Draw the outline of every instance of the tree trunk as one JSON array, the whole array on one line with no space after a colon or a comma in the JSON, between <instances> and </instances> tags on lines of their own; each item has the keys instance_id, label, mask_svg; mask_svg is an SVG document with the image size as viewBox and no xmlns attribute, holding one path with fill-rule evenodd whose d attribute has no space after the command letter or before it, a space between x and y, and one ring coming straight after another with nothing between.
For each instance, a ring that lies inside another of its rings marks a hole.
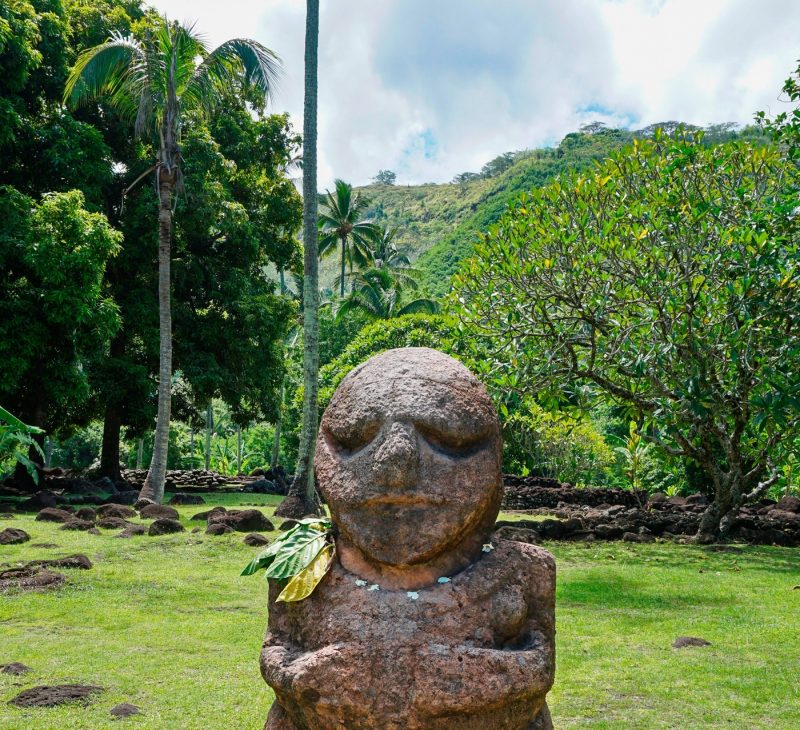
<instances>
[{"instance_id":1,"label":"tree trunk","mask_svg":"<svg viewBox=\"0 0 800 730\"><path fill-rule=\"evenodd\" d=\"M715 488L714 500L702 515L695 540L701 544L709 544L727 537L744 502L745 498L743 475L740 470L735 468L730 471L719 476L714 476Z\"/></svg>"},{"instance_id":2,"label":"tree trunk","mask_svg":"<svg viewBox=\"0 0 800 730\"><path fill-rule=\"evenodd\" d=\"M342 236L341 241L341 260L340 283L340 296L343 300L345 294L345 290L346 252L346 238Z\"/></svg>"},{"instance_id":3,"label":"tree trunk","mask_svg":"<svg viewBox=\"0 0 800 730\"><path fill-rule=\"evenodd\" d=\"M295 477L288 494L276 511L277 516L292 517L319 513L319 502L316 495L314 473L314 458L318 421L319 326L318 321L319 294L318 288L317 187L317 80L319 13L319 0L307 0L305 51L305 75L303 181L304 305L304 396L300 442Z\"/></svg>"},{"instance_id":4,"label":"tree trunk","mask_svg":"<svg viewBox=\"0 0 800 730\"><path fill-rule=\"evenodd\" d=\"M205 443L204 466L206 471L210 471L210 462L212 438L213 422L213 403L210 401L207 407L206 416Z\"/></svg>"},{"instance_id":5,"label":"tree trunk","mask_svg":"<svg viewBox=\"0 0 800 730\"><path fill-rule=\"evenodd\" d=\"M193 469L195 468L194 458L195 444L195 432L192 426L190 429L190 468Z\"/></svg>"},{"instance_id":6,"label":"tree trunk","mask_svg":"<svg viewBox=\"0 0 800 730\"><path fill-rule=\"evenodd\" d=\"M120 444L121 416L113 406L107 405L105 413L99 475L111 479L115 484L122 481L119 462L120 458Z\"/></svg>"},{"instance_id":7,"label":"tree trunk","mask_svg":"<svg viewBox=\"0 0 800 730\"><path fill-rule=\"evenodd\" d=\"M237 475L241 475L242 471L242 430L240 425L237 425Z\"/></svg>"},{"instance_id":8,"label":"tree trunk","mask_svg":"<svg viewBox=\"0 0 800 730\"><path fill-rule=\"evenodd\" d=\"M270 470L274 469L278 464L280 448L280 439L282 423L283 409L283 404L285 385L285 377L281 382L279 393L279 409L275 425L272 453L270 463Z\"/></svg>"},{"instance_id":9,"label":"tree trunk","mask_svg":"<svg viewBox=\"0 0 800 730\"><path fill-rule=\"evenodd\" d=\"M141 469L143 465L143 443L144 439L140 437L138 440L137 450L136 465L136 469Z\"/></svg>"},{"instance_id":10,"label":"tree trunk","mask_svg":"<svg viewBox=\"0 0 800 730\"><path fill-rule=\"evenodd\" d=\"M176 178L176 168L168 169L162 166L159 172L159 235L158 280L160 347L158 407L152 459L145 481L139 496L160 503L163 498L167 463L171 409L172 351L171 328L170 275L171 251L172 203L172 194Z\"/></svg>"},{"instance_id":11,"label":"tree trunk","mask_svg":"<svg viewBox=\"0 0 800 730\"><path fill-rule=\"evenodd\" d=\"M53 441L51 437L47 436L45 439L45 462L44 464L45 468L50 468L52 464Z\"/></svg>"}]
</instances>

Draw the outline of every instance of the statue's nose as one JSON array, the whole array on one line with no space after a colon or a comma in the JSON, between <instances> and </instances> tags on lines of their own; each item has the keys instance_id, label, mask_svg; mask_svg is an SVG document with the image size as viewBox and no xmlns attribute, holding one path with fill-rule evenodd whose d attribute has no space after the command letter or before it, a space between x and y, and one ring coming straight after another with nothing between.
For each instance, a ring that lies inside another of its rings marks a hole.
<instances>
[{"instance_id":1,"label":"statue's nose","mask_svg":"<svg viewBox=\"0 0 800 730\"><path fill-rule=\"evenodd\" d=\"M400 488L414 484L417 480L419 467L419 453L417 436L412 426L395 421L391 426L383 442L375 454L373 468L376 480L385 485L394 488Z\"/></svg>"}]
</instances>

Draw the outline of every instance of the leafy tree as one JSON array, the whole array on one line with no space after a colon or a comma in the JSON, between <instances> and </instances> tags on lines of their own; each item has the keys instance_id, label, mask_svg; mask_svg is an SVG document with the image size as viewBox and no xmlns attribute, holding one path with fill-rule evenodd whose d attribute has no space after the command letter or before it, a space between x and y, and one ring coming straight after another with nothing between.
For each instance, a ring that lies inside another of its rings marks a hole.
<instances>
[{"instance_id":1,"label":"leafy tree","mask_svg":"<svg viewBox=\"0 0 800 730\"><path fill-rule=\"evenodd\" d=\"M389 229L381 226L372 251L374 267L390 271L394 279L401 285L405 287L416 288L418 271L411 266L409 257L403 248L397 246L395 242L398 231L397 227Z\"/></svg>"},{"instance_id":2,"label":"leafy tree","mask_svg":"<svg viewBox=\"0 0 800 730\"><path fill-rule=\"evenodd\" d=\"M788 102L795 105L792 110L782 112L772 119L768 119L763 111L756 114L756 121L777 140L785 149L789 158L795 161L800 160L800 61L797 67L784 84L783 91L787 98Z\"/></svg>"},{"instance_id":3,"label":"leafy tree","mask_svg":"<svg viewBox=\"0 0 800 730\"><path fill-rule=\"evenodd\" d=\"M512 166L518 154L514 152L507 152L498 156L484 165L481 170L481 177L486 178L491 178L500 174ZM470 173L464 173L468 175Z\"/></svg>"},{"instance_id":4,"label":"leafy tree","mask_svg":"<svg viewBox=\"0 0 800 730\"><path fill-rule=\"evenodd\" d=\"M773 454L782 440L790 439L800 425L800 305L800 254L796 208L798 172L773 149L733 143L705 149L699 135L657 136L637 143L591 173L560 180L521 198L497 226L492 228L457 281L458 310L468 338L485 337L492 354L485 372L501 388L534 395L539 391L568 398L578 385L588 384L605 397L625 405L645 423L641 435L671 455L693 459L703 468L714 487L714 500L702 518L698 539L710 540L727 531L741 504L765 493L778 477Z\"/></svg>"},{"instance_id":5,"label":"leafy tree","mask_svg":"<svg viewBox=\"0 0 800 730\"><path fill-rule=\"evenodd\" d=\"M390 319L408 314L421 313L435 314L438 310L438 305L433 299L419 298L403 303L403 287L398 279L394 277L392 271L386 268L371 268L356 275L353 290L338 304L337 319L341 319L354 310L362 311L369 319Z\"/></svg>"},{"instance_id":6,"label":"leafy tree","mask_svg":"<svg viewBox=\"0 0 800 730\"><path fill-rule=\"evenodd\" d=\"M245 39L227 41L210 53L193 28L171 23L162 16L148 31L144 41L118 35L80 55L67 81L64 94L65 101L74 106L103 95L120 114L134 121L136 135L154 134L159 140L157 160L154 166L159 192L159 307L160 351L158 412L151 465L141 495L159 501L163 496L169 434L171 403L172 357L170 289L170 272L173 194L182 188L181 126L185 114L192 109L211 114L231 87L255 87L266 99L277 71L277 56L258 43Z\"/></svg>"},{"instance_id":7,"label":"leafy tree","mask_svg":"<svg viewBox=\"0 0 800 730\"><path fill-rule=\"evenodd\" d=\"M387 170L380 170L377 174L373 179L373 182L377 184L388 185L395 185L397 176L393 171Z\"/></svg>"},{"instance_id":8,"label":"leafy tree","mask_svg":"<svg viewBox=\"0 0 800 730\"><path fill-rule=\"evenodd\" d=\"M101 356L109 339L119 325L117 309L103 289L103 276L107 261L118 252L121 236L110 227L104 216L87 211L82 193L75 191L45 195L39 203L10 187L0 187L0 297L0 399L26 423L49 432L60 426L87 420L86 404L89 399L89 382L85 363Z\"/></svg>"},{"instance_id":9,"label":"leafy tree","mask_svg":"<svg viewBox=\"0 0 800 730\"><path fill-rule=\"evenodd\" d=\"M319 512L319 504L316 492L313 466L319 416L318 410L319 337L318 246L317 141L318 52L319 28L319 0L307 0L306 5L304 116L303 193L303 239L304 253L303 286L304 341L302 417L295 477L286 498L276 510L276 515L290 517Z\"/></svg>"},{"instance_id":10,"label":"leafy tree","mask_svg":"<svg viewBox=\"0 0 800 730\"><path fill-rule=\"evenodd\" d=\"M372 262L372 246L379 234L378 225L364 217L368 206L368 200L358 192L353 192L353 186L337 178L334 192L328 191L322 199L322 209L319 215L319 252L321 257L334 254L339 246L341 259L339 281L341 298L345 293L346 264L349 264L351 275L355 266L363 267Z\"/></svg>"}]
</instances>

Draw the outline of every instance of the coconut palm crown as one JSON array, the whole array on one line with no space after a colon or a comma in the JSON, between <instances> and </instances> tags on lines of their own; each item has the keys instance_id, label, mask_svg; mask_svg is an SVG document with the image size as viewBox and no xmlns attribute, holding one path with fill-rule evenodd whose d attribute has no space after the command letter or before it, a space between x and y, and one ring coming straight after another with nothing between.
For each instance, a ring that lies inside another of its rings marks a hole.
<instances>
[{"instance_id":1,"label":"coconut palm crown","mask_svg":"<svg viewBox=\"0 0 800 730\"><path fill-rule=\"evenodd\" d=\"M158 407L152 461L140 496L158 502L163 499L171 409L172 353L171 326L170 275L173 194L182 187L180 139L182 116L192 110L209 116L232 89L239 89L251 99L257 94L266 102L278 75L279 61L274 53L253 40L233 39L210 51L192 26L184 26L160 15L148 30L143 41L132 36L112 35L106 42L85 51L78 58L67 80L64 96L65 104L75 107L102 96L123 118L132 122L135 136L150 136L158 148L156 162L134 182L155 170L159 200L158 225L159 234L158 283L160 344Z\"/></svg>"},{"instance_id":2,"label":"coconut palm crown","mask_svg":"<svg viewBox=\"0 0 800 730\"><path fill-rule=\"evenodd\" d=\"M319 238L319 256L323 257L335 253L339 246L341 250L340 272L339 276L340 298L345 296L346 263L352 275L354 266L364 267L372 263L372 246L380 237L380 229L374 222L366 218L367 200L359 192L354 192L352 186L340 179L336 179L334 192L327 191L321 200L322 205L318 216Z\"/></svg>"}]
</instances>

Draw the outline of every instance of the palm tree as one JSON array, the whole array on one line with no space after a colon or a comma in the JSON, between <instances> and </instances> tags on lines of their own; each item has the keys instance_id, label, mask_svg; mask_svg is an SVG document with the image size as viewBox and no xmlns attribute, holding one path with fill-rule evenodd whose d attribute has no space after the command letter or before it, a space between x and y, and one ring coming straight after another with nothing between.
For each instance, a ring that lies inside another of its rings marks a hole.
<instances>
[{"instance_id":1,"label":"palm tree","mask_svg":"<svg viewBox=\"0 0 800 730\"><path fill-rule=\"evenodd\" d=\"M414 313L437 313L439 308L435 301L427 298L419 298L403 304L402 299L403 287L393 276L389 269L371 268L357 275L355 288L341 301L335 318L340 319L353 310L360 310L372 319L388 319Z\"/></svg>"},{"instance_id":2,"label":"palm tree","mask_svg":"<svg viewBox=\"0 0 800 730\"><path fill-rule=\"evenodd\" d=\"M303 363L304 392L300 439L295 476L286 498L276 510L275 515L286 517L298 517L319 512L319 505L316 495L313 463L318 425L319 320L318 263L319 255L317 213L317 78L319 22L319 0L307 0L305 48L305 87L303 137L303 236L304 258L303 299L304 358Z\"/></svg>"},{"instance_id":3,"label":"palm tree","mask_svg":"<svg viewBox=\"0 0 800 730\"><path fill-rule=\"evenodd\" d=\"M389 229L384 227L379 229L379 234L373 248L373 259L375 268L389 270L396 281L404 287L416 288L417 284L416 278L419 273L417 269L411 267L409 258L404 249L397 247L394 241L399 229L395 227Z\"/></svg>"},{"instance_id":4,"label":"palm tree","mask_svg":"<svg viewBox=\"0 0 800 730\"><path fill-rule=\"evenodd\" d=\"M369 202L359 192L354 193L351 185L337 178L334 192L327 191L322 200L323 209L319 216L318 224L320 233L319 240L319 253L321 257L335 253L339 246L341 251L340 274L339 281L341 298L345 293L346 262L352 275L354 266L364 267L372 263L372 246L379 236L380 230L377 224L363 217Z\"/></svg>"},{"instance_id":5,"label":"palm tree","mask_svg":"<svg viewBox=\"0 0 800 730\"><path fill-rule=\"evenodd\" d=\"M159 502L163 499L171 406L172 357L170 292L170 253L174 194L182 189L181 156L180 144L182 116L191 110L210 115L232 87L255 90L266 100L278 75L279 61L274 53L257 42L245 39L231 39L210 52L193 27L170 22L162 15L143 41L115 34L108 41L84 52L79 56L66 84L64 101L74 107L104 95L120 113L134 122L134 133L138 136L151 135L158 140L157 160L149 172L154 171L159 195L158 229L159 233L158 282L160 341L158 408L152 461L140 496Z\"/></svg>"}]
</instances>

